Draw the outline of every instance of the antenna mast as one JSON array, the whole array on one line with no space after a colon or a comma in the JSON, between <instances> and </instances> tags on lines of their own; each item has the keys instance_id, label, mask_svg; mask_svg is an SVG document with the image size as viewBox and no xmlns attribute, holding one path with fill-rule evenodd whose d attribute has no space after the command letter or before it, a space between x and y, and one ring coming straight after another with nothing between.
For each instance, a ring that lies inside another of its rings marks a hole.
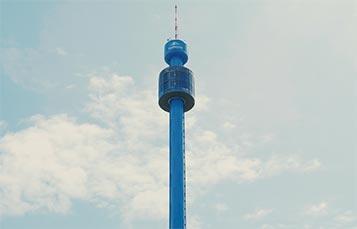
<instances>
[{"instance_id":1,"label":"antenna mast","mask_svg":"<svg viewBox=\"0 0 357 229\"><path fill-rule=\"evenodd\" d=\"M177 5L175 5L175 39L179 38L178 37L178 32L177 17Z\"/></svg>"}]
</instances>

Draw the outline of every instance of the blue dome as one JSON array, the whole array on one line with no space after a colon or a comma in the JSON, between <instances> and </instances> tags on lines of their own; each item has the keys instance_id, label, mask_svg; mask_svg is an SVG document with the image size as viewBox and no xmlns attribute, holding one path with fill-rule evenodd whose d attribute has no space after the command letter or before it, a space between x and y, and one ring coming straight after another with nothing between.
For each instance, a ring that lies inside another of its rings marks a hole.
<instances>
[{"instance_id":1,"label":"blue dome","mask_svg":"<svg viewBox=\"0 0 357 229\"><path fill-rule=\"evenodd\" d=\"M187 46L186 43L181 40L177 39L175 39L167 42L164 49L165 55L164 53L166 63L171 66L175 65L177 66L184 65L188 60L187 50Z\"/></svg>"}]
</instances>

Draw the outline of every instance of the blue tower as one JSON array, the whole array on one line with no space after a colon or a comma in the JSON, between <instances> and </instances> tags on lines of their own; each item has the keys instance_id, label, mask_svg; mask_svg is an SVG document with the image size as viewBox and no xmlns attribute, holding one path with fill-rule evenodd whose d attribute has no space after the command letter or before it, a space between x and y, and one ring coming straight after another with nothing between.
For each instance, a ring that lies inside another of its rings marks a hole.
<instances>
[{"instance_id":1,"label":"blue tower","mask_svg":"<svg viewBox=\"0 0 357 229\"><path fill-rule=\"evenodd\" d=\"M184 113L193 108L195 102L194 97L194 81L193 74L191 70L183 66L188 61L187 48L186 44L181 40L177 39L177 17L175 17L175 39L169 41L165 44L164 51L165 62L170 66L161 71L159 78L159 104L162 109L170 113L170 152L169 156L170 160L170 192L169 197L170 201L169 214L169 229L186 229L186 216L185 212L186 208L185 177L185 146ZM177 8L175 5L175 13L177 13Z\"/></svg>"}]
</instances>

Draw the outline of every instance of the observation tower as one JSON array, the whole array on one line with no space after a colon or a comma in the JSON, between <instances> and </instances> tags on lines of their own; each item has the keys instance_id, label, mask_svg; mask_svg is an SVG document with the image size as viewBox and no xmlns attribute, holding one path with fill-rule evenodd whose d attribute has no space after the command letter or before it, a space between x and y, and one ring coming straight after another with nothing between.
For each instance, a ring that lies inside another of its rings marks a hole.
<instances>
[{"instance_id":1,"label":"observation tower","mask_svg":"<svg viewBox=\"0 0 357 229\"><path fill-rule=\"evenodd\" d=\"M169 139L170 143L169 162L170 171L169 192L169 229L186 229L186 198L185 185L186 181L185 174L185 132L184 113L192 109L195 103L194 96L194 84L193 71L183 66L188 60L187 47L186 43L178 38L177 31L177 6L175 6L175 39L169 40L164 47L164 60L170 66L162 70L159 76L158 94L159 98L159 106L165 111L169 112L170 116L170 130Z\"/></svg>"}]
</instances>

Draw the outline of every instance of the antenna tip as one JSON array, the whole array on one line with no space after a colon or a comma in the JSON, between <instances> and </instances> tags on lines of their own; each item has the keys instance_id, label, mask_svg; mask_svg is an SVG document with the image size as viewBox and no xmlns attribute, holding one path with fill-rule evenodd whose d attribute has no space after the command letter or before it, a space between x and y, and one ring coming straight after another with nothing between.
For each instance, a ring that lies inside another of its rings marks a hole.
<instances>
[{"instance_id":1,"label":"antenna tip","mask_svg":"<svg viewBox=\"0 0 357 229\"><path fill-rule=\"evenodd\" d=\"M178 37L178 35L177 28L178 30L177 19L177 6L175 3L175 39L179 38Z\"/></svg>"}]
</instances>

